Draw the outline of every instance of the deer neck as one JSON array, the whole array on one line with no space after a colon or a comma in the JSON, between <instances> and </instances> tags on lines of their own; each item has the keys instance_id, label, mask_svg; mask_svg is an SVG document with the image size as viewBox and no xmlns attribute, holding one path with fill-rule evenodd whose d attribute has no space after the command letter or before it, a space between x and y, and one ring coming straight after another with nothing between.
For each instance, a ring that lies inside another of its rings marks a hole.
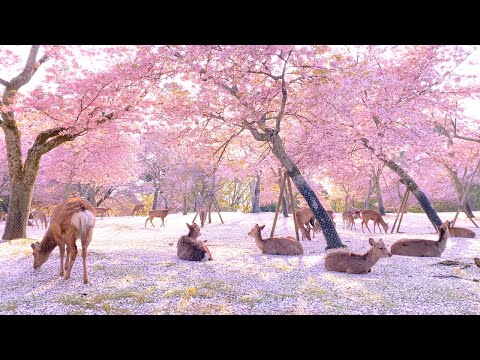
<instances>
[{"instance_id":1,"label":"deer neck","mask_svg":"<svg viewBox=\"0 0 480 360\"><path fill-rule=\"evenodd\" d=\"M50 230L51 229L48 229L43 238L40 244L42 253L50 254L54 249L57 245L57 244L53 235Z\"/></svg>"},{"instance_id":2,"label":"deer neck","mask_svg":"<svg viewBox=\"0 0 480 360\"><path fill-rule=\"evenodd\" d=\"M259 233L255 233L253 237L258 247L262 250L263 250L265 244L264 243L262 237L261 232L257 232Z\"/></svg>"},{"instance_id":3,"label":"deer neck","mask_svg":"<svg viewBox=\"0 0 480 360\"><path fill-rule=\"evenodd\" d=\"M187 236L194 239L195 241L198 237L198 235L194 230L190 229L188 234Z\"/></svg>"},{"instance_id":4,"label":"deer neck","mask_svg":"<svg viewBox=\"0 0 480 360\"><path fill-rule=\"evenodd\" d=\"M446 230L442 228L440 228L439 231L439 238L437 241L438 246L439 248L442 252L445 250L448 238L450 237L449 231Z\"/></svg>"},{"instance_id":5,"label":"deer neck","mask_svg":"<svg viewBox=\"0 0 480 360\"><path fill-rule=\"evenodd\" d=\"M373 266L379 259L380 258L379 256L375 254L374 249L372 246L371 249L364 254L362 256L365 258L366 262L369 266Z\"/></svg>"}]
</instances>

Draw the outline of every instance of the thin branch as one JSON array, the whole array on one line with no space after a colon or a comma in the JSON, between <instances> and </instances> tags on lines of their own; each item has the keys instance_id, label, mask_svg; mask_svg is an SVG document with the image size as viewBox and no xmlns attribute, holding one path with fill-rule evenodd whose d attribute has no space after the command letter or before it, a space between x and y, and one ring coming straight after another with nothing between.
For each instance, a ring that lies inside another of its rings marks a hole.
<instances>
[{"instance_id":1,"label":"thin branch","mask_svg":"<svg viewBox=\"0 0 480 360\"><path fill-rule=\"evenodd\" d=\"M10 83L10 82L7 81L1 78L0 79L0 84L5 86L5 87L11 84Z\"/></svg>"}]
</instances>

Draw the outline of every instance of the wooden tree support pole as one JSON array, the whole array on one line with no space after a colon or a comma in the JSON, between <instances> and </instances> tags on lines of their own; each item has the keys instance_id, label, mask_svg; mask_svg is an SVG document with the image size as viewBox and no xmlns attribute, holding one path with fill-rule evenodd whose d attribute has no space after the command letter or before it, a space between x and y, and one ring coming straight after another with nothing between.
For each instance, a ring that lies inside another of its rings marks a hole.
<instances>
[{"instance_id":1,"label":"wooden tree support pole","mask_svg":"<svg viewBox=\"0 0 480 360\"><path fill-rule=\"evenodd\" d=\"M398 234L400 227L403 217L403 215L406 209L409 195L410 193L409 189L407 188L408 191L406 195L406 199L403 208L402 207L401 212L398 225L397 227L397 231L396 231Z\"/></svg>"},{"instance_id":2,"label":"wooden tree support pole","mask_svg":"<svg viewBox=\"0 0 480 360\"><path fill-rule=\"evenodd\" d=\"M224 222L220 213L220 210L219 205L216 199L215 195L212 195L213 201L214 204L220 219L222 223L223 225L224 223Z\"/></svg>"},{"instance_id":3,"label":"wooden tree support pole","mask_svg":"<svg viewBox=\"0 0 480 360\"><path fill-rule=\"evenodd\" d=\"M281 205L285 187L286 179L288 175L286 172L281 181L280 192L279 196L279 200L278 200L275 214L274 221L272 226L271 233L270 237L273 237L279 212L280 211L280 207Z\"/></svg>"},{"instance_id":4,"label":"wooden tree support pole","mask_svg":"<svg viewBox=\"0 0 480 360\"><path fill-rule=\"evenodd\" d=\"M407 188L402 199L401 203L397 212L397 215L392 228L391 233L391 235L394 231L396 224L401 212L402 212L404 205L405 201L406 203L407 194L409 191L409 189Z\"/></svg>"},{"instance_id":5,"label":"wooden tree support pole","mask_svg":"<svg viewBox=\"0 0 480 360\"><path fill-rule=\"evenodd\" d=\"M201 208L200 206L199 208L196 213L196 214L193 219L192 222L193 223L197 217Z\"/></svg>"},{"instance_id":6,"label":"wooden tree support pole","mask_svg":"<svg viewBox=\"0 0 480 360\"><path fill-rule=\"evenodd\" d=\"M480 165L480 157L469 181L466 188L456 214L451 224L451 227L453 227L461 210L463 207L469 190L475 176ZM474 224L478 229L478 225L471 219L470 219Z\"/></svg>"},{"instance_id":7,"label":"wooden tree support pole","mask_svg":"<svg viewBox=\"0 0 480 360\"><path fill-rule=\"evenodd\" d=\"M288 191L290 196L291 202L292 215L295 227L296 238L298 242L299 240L300 242L298 230L298 225L296 220L295 211L295 204L293 195L292 190L290 177L289 177L287 172L285 172L285 176L287 177L288 185Z\"/></svg>"}]
</instances>

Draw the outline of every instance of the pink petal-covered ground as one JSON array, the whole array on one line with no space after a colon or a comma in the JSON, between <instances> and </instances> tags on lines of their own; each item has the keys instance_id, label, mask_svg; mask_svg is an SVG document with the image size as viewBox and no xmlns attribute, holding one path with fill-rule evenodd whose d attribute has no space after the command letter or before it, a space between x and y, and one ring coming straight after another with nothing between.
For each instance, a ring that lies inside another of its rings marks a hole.
<instances>
[{"instance_id":1,"label":"pink petal-covered ground","mask_svg":"<svg viewBox=\"0 0 480 360\"><path fill-rule=\"evenodd\" d=\"M193 215L170 214L166 219L166 228L158 228L160 219L155 219L156 228L144 227L145 217L98 217L88 257L90 284L83 285L81 257L77 258L70 280L66 281L58 276L59 254L56 248L49 259L38 272L32 268L31 241L26 239L0 243L0 314L480 314L480 270L473 262L473 257L480 257L480 233L462 213L456 225L475 230L477 239L450 238L442 258L419 258L395 256L381 260L372 268L372 272L362 275L328 272L323 267L326 243L321 234L315 240L302 242L305 252L303 256L280 256L262 255L247 233L256 223L266 225L263 235L269 234L274 213L247 214L226 212L222 214L226 224L221 224L216 214L211 216L213 223L204 226L200 239L206 239L215 261L203 263L182 261L176 257L176 240L187 232L186 223L192 221ZM404 216L401 230L409 234L363 234L357 219L357 230L343 230L340 215L336 216L337 228L343 242L353 251L364 252L368 250L368 237L383 238L388 247L396 240L414 234L416 238L437 239L434 231L425 214L408 214ZM280 215L276 235L294 235L292 218L285 219ZM28 228L29 239L41 239L44 230ZM446 259L460 261L459 265L448 266L437 263ZM439 213L441 220L452 219L453 213ZM392 226L395 214L387 214L386 221ZM0 228L3 234L4 221Z\"/></svg>"}]
</instances>

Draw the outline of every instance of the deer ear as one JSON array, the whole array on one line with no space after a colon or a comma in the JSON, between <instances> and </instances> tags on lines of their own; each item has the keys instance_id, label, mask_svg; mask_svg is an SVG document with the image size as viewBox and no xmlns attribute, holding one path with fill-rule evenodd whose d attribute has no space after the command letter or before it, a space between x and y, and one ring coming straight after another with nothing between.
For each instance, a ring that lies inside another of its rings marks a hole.
<instances>
[{"instance_id":1,"label":"deer ear","mask_svg":"<svg viewBox=\"0 0 480 360\"><path fill-rule=\"evenodd\" d=\"M265 225L261 226L260 225L259 229L262 230L265 228Z\"/></svg>"},{"instance_id":2,"label":"deer ear","mask_svg":"<svg viewBox=\"0 0 480 360\"><path fill-rule=\"evenodd\" d=\"M376 244L374 239L373 238L369 238L369 244L373 246Z\"/></svg>"},{"instance_id":3,"label":"deer ear","mask_svg":"<svg viewBox=\"0 0 480 360\"><path fill-rule=\"evenodd\" d=\"M36 248L35 249L35 244L33 243L32 242L31 247L34 251Z\"/></svg>"},{"instance_id":4,"label":"deer ear","mask_svg":"<svg viewBox=\"0 0 480 360\"><path fill-rule=\"evenodd\" d=\"M191 225L187 223L186 224L188 228L191 228Z\"/></svg>"}]
</instances>

